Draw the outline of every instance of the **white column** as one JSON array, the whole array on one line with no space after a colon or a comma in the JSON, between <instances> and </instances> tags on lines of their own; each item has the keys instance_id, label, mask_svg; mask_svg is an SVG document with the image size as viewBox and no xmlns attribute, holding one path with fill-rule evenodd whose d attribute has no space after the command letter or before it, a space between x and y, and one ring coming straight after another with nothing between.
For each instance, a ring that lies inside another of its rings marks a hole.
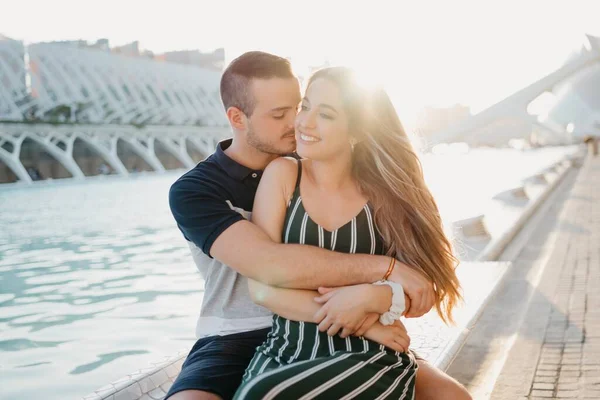
<instances>
[{"instance_id":1,"label":"white column","mask_svg":"<svg viewBox=\"0 0 600 400\"><path fill-rule=\"evenodd\" d=\"M22 182L31 183L33 181L20 161L20 154L21 144L25 138L25 134L15 139L15 138L4 135L0 131L0 158L15 174ZM1 147L5 143L11 143L13 147L12 152L10 152Z\"/></svg>"},{"instance_id":2,"label":"white column","mask_svg":"<svg viewBox=\"0 0 600 400\"><path fill-rule=\"evenodd\" d=\"M53 131L43 131L45 132L30 133L28 137L41 145L52 155L72 174L73 178L85 178L85 176L75 161L72 156L73 144L76 136L74 133L68 134L63 134ZM61 141L67 145L65 151L56 145Z\"/></svg>"},{"instance_id":3,"label":"white column","mask_svg":"<svg viewBox=\"0 0 600 400\"><path fill-rule=\"evenodd\" d=\"M130 144L133 148L136 153L141 157L156 171L160 172L164 172L165 168L157 157L154 150L154 137L146 137L142 139L135 137L129 136L125 137L121 137L119 138ZM143 144L142 140L146 141L146 145Z\"/></svg>"},{"instance_id":4,"label":"white column","mask_svg":"<svg viewBox=\"0 0 600 400\"><path fill-rule=\"evenodd\" d=\"M157 138L159 137L155 138L160 141L171 154L172 154L188 168L192 168L195 166L195 162L190 157L186 150L185 143L185 138L180 138L179 141L172 138L166 137Z\"/></svg>"},{"instance_id":5,"label":"white column","mask_svg":"<svg viewBox=\"0 0 600 400\"><path fill-rule=\"evenodd\" d=\"M117 152L117 145L118 137L101 138L97 135L90 133L80 133L77 137L93 148L102 156L104 160L110 164L120 175L125 176L129 174L126 168L122 162L118 157Z\"/></svg>"}]
</instances>

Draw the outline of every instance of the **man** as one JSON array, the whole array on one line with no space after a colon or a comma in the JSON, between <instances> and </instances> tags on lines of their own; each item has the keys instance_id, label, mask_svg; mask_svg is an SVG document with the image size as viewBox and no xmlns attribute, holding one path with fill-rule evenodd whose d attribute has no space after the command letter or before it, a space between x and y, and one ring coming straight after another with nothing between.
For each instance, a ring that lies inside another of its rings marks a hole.
<instances>
[{"instance_id":1,"label":"man","mask_svg":"<svg viewBox=\"0 0 600 400\"><path fill-rule=\"evenodd\" d=\"M205 294L196 331L198 339L183 365L182 371L166 396L171 400L185 400L228 399L232 397L255 350L264 340L272 322L272 313L250 301L246 277L274 286L301 289L315 289L321 286L341 286L381 280L388 270L389 257L338 253L310 246L273 243L262 230L248 221L256 189L263 170L270 161L295 150L294 118L301 99L299 84L287 60L264 52L249 52L234 60L225 71L221 80L221 96L235 137L219 144L215 153L179 179L170 190L170 203L174 218L190 246L194 260L205 280ZM434 295L431 283L412 268L399 262L389 279L401 283L411 302L407 316L418 317L429 311L434 303ZM417 396L421 399L437 393L437 398L469 399L468 394L457 382L424 362L420 362L417 383Z\"/></svg>"}]
</instances>

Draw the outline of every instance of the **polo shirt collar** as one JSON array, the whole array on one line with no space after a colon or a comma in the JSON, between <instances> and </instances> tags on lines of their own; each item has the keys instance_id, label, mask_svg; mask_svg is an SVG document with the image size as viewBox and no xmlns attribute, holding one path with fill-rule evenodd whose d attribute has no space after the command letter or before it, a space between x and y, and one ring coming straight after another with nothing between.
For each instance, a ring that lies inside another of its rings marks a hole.
<instances>
[{"instance_id":1,"label":"polo shirt collar","mask_svg":"<svg viewBox=\"0 0 600 400\"><path fill-rule=\"evenodd\" d=\"M239 163L231 158L224 152L232 143L232 139L228 139L220 142L217 146L215 157L216 161L230 177L239 181L243 181L250 176L254 178L261 176L263 171L259 170L253 170Z\"/></svg>"}]
</instances>

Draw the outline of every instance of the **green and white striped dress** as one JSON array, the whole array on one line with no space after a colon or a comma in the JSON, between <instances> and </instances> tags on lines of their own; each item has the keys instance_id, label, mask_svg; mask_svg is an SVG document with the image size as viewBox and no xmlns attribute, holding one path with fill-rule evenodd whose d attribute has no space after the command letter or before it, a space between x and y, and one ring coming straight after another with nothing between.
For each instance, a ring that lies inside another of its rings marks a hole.
<instances>
[{"instance_id":1,"label":"green and white striped dress","mask_svg":"<svg viewBox=\"0 0 600 400\"><path fill-rule=\"evenodd\" d=\"M417 362L411 353L399 353L362 337L349 337L344 339L338 336L331 337L325 332L319 332L317 324L294 321L275 315L272 328L266 341L257 350L245 373L242 384L236 393L235 399L413 399ZM384 246L376 230L370 208L366 205L358 215L337 230L330 232L312 221L303 206L299 189L302 169L300 160L295 192L288 207L283 234L283 242L313 245L341 252L354 253L384 254Z\"/></svg>"}]
</instances>

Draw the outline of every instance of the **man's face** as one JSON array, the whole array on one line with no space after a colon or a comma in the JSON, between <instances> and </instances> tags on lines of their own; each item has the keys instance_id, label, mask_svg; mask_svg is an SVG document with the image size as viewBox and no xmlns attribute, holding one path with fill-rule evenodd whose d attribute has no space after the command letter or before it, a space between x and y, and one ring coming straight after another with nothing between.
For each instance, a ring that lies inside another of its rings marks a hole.
<instances>
[{"instance_id":1,"label":"man's face","mask_svg":"<svg viewBox=\"0 0 600 400\"><path fill-rule=\"evenodd\" d=\"M294 151L296 146L294 123L298 106L301 100L300 88L298 80L294 78L273 78L269 79L253 79L251 87L255 102L254 111L249 119L247 138L248 144L262 152L275 155L285 155Z\"/></svg>"}]
</instances>

